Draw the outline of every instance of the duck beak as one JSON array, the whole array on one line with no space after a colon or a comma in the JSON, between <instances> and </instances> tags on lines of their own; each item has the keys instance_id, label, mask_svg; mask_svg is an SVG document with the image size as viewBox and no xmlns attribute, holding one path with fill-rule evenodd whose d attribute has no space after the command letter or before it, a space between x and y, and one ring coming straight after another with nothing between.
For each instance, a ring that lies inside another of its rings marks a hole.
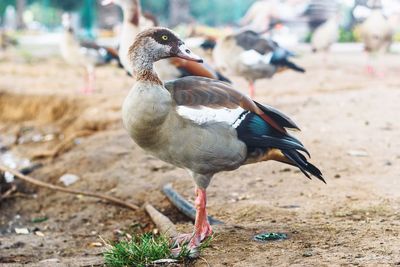
<instances>
[{"instance_id":1,"label":"duck beak","mask_svg":"<svg viewBox=\"0 0 400 267\"><path fill-rule=\"evenodd\" d=\"M185 44L180 44L177 51L176 56L177 57L191 61L194 61L199 63L203 63L203 59L197 55L192 52Z\"/></svg>"},{"instance_id":2,"label":"duck beak","mask_svg":"<svg viewBox=\"0 0 400 267\"><path fill-rule=\"evenodd\" d=\"M102 6L106 6L111 4L115 1L111 0L102 0L101 3Z\"/></svg>"}]
</instances>

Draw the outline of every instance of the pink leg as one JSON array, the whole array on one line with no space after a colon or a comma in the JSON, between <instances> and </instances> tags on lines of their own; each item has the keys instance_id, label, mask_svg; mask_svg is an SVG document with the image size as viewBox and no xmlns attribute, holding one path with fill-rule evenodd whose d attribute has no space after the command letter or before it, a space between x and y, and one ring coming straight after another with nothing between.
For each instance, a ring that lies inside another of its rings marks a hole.
<instances>
[{"instance_id":1,"label":"pink leg","mask_svg":"<svg viewBox=\"0 0 400 267\"><path fill-rule=\"evenodd\" d=\"M251 98L254 98L255 92L255 88L254 83L255 82L251 81L249 83L249 93Z\"/></svg>"},{"instance_id":2,"label":"pink leg","mask_svg":"<svg viewBox=\"0 0 400 267\"><path fill-rule=\"evenodd\" d=\"M95 75L94 68L93 66L88 66L86 69L84 85L84 89L83 87L82 92L84 94L90 94L94 92Z\"/></svg>"},{"instance_id":3,"label":"pink leg","mask_svg":"<svg viewBox=\"0 0 400 267\"><path fill-rule=\"evenodd\" d=\"M89 74L88 76L87 70L85 70L84 77L84 85L82 89L81 88L81 93L86 94L87 92L87 90L89 82Z\"/></svg>"},{"instance_id":4,"label":"pink leg","mask_svg":"<svg viewBox=\"0 0 400 267\"><path fill-rule=\"evenodd\" d=\"M195 202L197 213L196 211L195 228L193 238L191 239L189 247L193 248L198 247L203 240L208 237L212 235L212 230L210 225L208 221L206 209L206 190L204 189L197 188L196 191L197 197Z\"/></svg>"},{"instance_id":5,"label":"pink leg","mask_svg":"<svg viewBox=\"0 0 400 267\"><path fill-rule=\"evenodd\" d=\"M189 248L195 256L197 252L196 248L197 249L202 241L208 237L212 235L212 230L208 220L206 209L206 190L204 189L197 188L196 193L197 197L195 203L196 209L195 228L193 234L184 234L180 235L174 239L174 243L178 246L176 248L172 249L172 253L176 255L181 251L181 245L189 243Z\"/></svg>"},{"instance_id":6,"label":"pink leg","mask_svg":"<svg viewBox=\"0 0 400 267\"><path fill-rule=\"evenodd\" d=\"M367 74L371 75L375 75L376 71L374 67L370 64L369 63L366 67L366 70Z\"/></svg>"}]
</instances>

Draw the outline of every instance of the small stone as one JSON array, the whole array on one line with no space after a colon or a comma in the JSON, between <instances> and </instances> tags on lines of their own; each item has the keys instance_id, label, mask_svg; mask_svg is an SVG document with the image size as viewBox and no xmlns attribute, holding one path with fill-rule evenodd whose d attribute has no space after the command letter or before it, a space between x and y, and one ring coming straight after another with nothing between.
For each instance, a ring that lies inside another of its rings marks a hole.
<instances>
[{"instance_id":1,"label":"small stone","mask_svg":"<svg viewBox=\"0 0 400 267\"><path fill-rule=\"evenodd\" d=\"M93 242L89 244L89 247L102 247L103 245L103 243L99 242Z\"/></svg>"},{"instance_id":2,"label":"small stone","mask_svg":"<svg viewBox=\"0 0 400 267\"><path fill-rule=\"evenodd\" d=\"M340 174L335 174L334 178L338 179L342 176Z\"/></svg>"},{"instance_id":3,"label":"small stone","mask_svg":"<svg viewBox=\"0 0 400 267\"><path fill-rule=\"evenodd\" d=\"M65 186L69 186L73 184L79 180L80 179L79 176L72 174L66 174L62 175L59 179Z\"/></svg>"},{"instance_id":4,"label":"small stone","mask_svg":"<svg viewBox=\"0 0 400 267\"><path fill-rule=\"evenodd\" d=\"M250 196L248 195L241 195L236 199L241 200L245 200L250 198Z\"/></svg>"},{"instance_id":5,"label":"small stone","mask_svg":"<svg viewBox=\"0 0 400 267\"><path fill-rule=\"evenodd\" d=\"M46 236L43 234L45 233L43 233L40 231L35 231L35 233L34 231L35 235L42 237Z\"/></svg>"},{"instance_id":6,"label":"small stone","mask_svg":"<svg viewBox=\"0 0 400 267\"><path fill-rule=\"evenodd\" d=\"M388 160L386 162L385 160L385 165L388 166L392 166L392 162Z\"/></svg>"},{"instance_id":7,"label":"small stone","mask_svg":"<svg viewBox=\"0 0 400 267\"><path fill-rule=\"evenodd\" d=\"M309 257L313 256L313 253L310 251L306 251L301 255L304 257Z\"/></svg>"},{"instance_id":8,"label":"small stone","mask_svg":"<svg viewBox=\"0 0 400 267\"><path fill-rule=\"evenodd\" d=\"M346 152L348 153L347 154L351 156L358 157L367 157L370 155L367 152L359 150L350 150Z\"/></svg>"},{"instance_id":9,"label":"small stone","mask_svg":"<svg viewBox=\"0 0 400 267\"><path fill-rule=\"evenodd\" d=\"M29 230L26 228L15 228L15 230L16 234L20 234L25 235L29 234Z\"/></svg>"},{"instance_id":10,"label":"small stone","mask_svg":"<svg viewBox=\"0 0 400 267\"><path fill-rule=\"evenodd\" d=\"M39 262L41 263L60 263L60 260L57 258L49 258L51 259L46 259Z\"/></svg>"}]
</instances>

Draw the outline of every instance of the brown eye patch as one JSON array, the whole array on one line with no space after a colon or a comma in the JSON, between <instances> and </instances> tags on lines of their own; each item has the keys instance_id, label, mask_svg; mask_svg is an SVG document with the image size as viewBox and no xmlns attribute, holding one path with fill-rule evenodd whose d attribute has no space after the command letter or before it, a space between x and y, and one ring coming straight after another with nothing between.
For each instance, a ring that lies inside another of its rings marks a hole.
<instances>
[{"instance_id":1,"label":"brown eye patch","mask_svg":"<svg viewBox=\"0 0 400 267\"><path fill-rule=\"evenodd\" d=\"M159 30L154 33L152 37L153 37L154 40L161 44L166 45L173 45L178 43L179 41L179 39L173 34L169 31L167 30Z\"/></svg>"}]
</instances>

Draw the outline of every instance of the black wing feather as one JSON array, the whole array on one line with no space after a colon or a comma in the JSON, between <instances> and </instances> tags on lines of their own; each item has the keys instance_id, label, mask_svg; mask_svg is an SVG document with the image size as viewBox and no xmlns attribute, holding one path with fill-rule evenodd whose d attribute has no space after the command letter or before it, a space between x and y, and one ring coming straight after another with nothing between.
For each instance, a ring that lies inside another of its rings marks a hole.
<instances>
[{"instance_id":1,"label":"black wing feather","mask_svg":"<svg viewBox=\"0 0 400 267\"><path fill-rule=\"evenodd\" d=\"M281 126L285 128L291 129L295 129L300 130L300 129L293 120L278 110L270 106L261 104L255 101L254 101L256 104L263 112L269 116Z\"/></svg>"}]
</instances>

